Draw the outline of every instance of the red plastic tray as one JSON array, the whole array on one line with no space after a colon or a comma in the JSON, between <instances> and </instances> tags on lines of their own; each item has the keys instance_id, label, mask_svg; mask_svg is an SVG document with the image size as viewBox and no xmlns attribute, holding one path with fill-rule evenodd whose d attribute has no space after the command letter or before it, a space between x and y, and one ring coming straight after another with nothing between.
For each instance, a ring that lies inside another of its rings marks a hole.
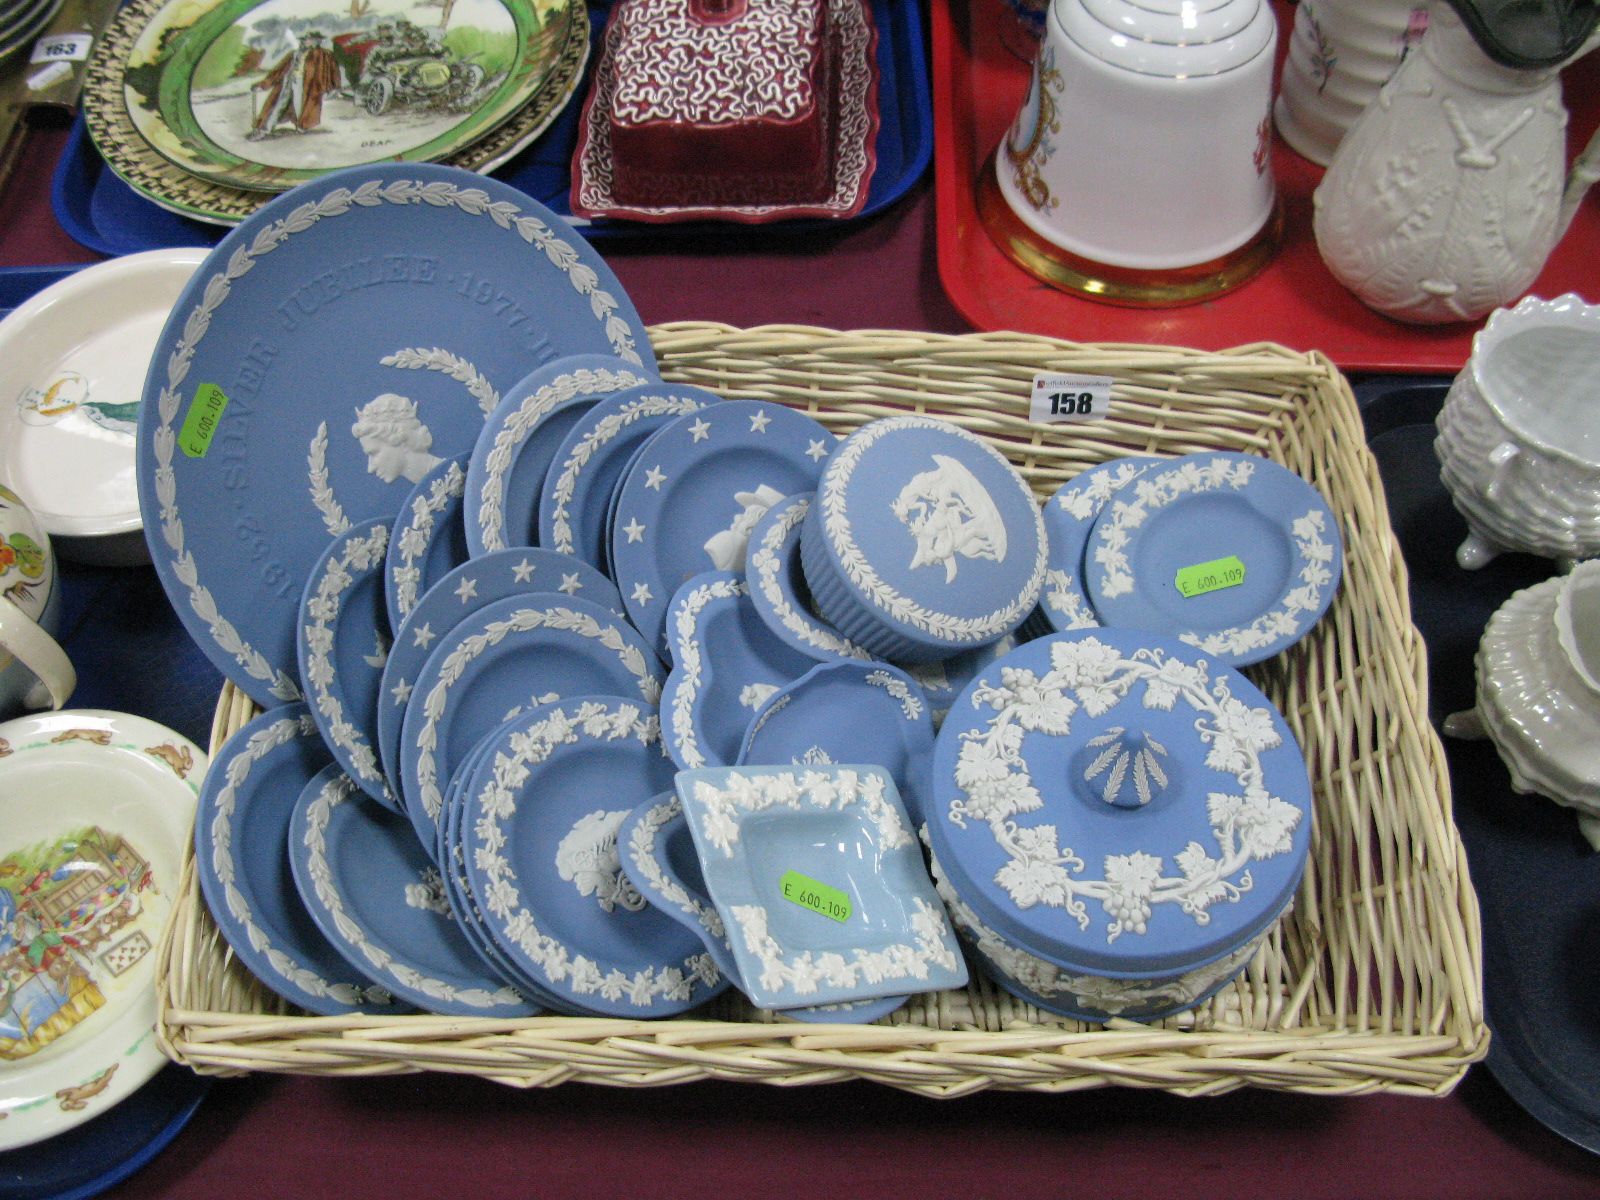
<instances>
[{"instance_id":1,"label":"red plastic tray","mask_svg":"<svg viewBox=\"0 0 1600 1200\"><path fill-rule=\"evenodd\" d=\"M1323 171L1277 140L1273 160L1286 215L1284 244L1268 269L1237 291L1198 305L1158 310L1121 308L1079 298L1047 287L1017 267L996 248L976 216L975 183L981 163L999 142L1024 97L1031 64L1014 48L1026 46L1002 0L931 0L938 264L942 283L955 306L978 328L1039 333L1083 341L1156 343L1213 350L1267 339L1300 350L1321 350L1344 370L1454 373L1466 361L1477 323L1421 328L1394 322L1367 309L1330 275L1317 252L1311 228L1311 195ZM1571 291L1600 302L1600 198L1591 194L1531 291L1544 297ZM1568 68L1564 89L1572 114L1568 143L1577 151L1600 121L1600 52ZM1279 5L1280 53L1287 44L1293 9Z\"/></svg>"}]
</instances>

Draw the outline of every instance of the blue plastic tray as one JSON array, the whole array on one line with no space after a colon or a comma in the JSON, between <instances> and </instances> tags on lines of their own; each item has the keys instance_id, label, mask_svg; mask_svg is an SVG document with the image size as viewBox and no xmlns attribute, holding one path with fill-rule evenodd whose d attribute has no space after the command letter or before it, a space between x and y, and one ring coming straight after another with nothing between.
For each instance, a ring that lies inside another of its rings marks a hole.
<instances>
[{"instance_id":1,"label":"blue plastic tray","mask_svg":"<svg viewBox=\"0 0 1600 1200\"><path fill-rule=\"evenodd\" d=\"M1596 897L1600 895L1600 858L1580 837L1573 812L1539 796L1518 794L1490 742L1446 740L1455 812L1482 912L1485 1007L1492 1035L1486 1065L1503 1088L1536 1119L1580 1146L1600 1154L1600 959L1595 952ZM1412 613L1429 651L1430 715L1437 726L1447 714L1473 706L1475 695L1474 653L1489 618L1510 593L1551 576L1555 564L1523 554L1506 554L1474 572L1458 568L1453 552L1468 530L1440 481L1433 446L1435 423L1450 381L1388 378L1356 384L1369 444L1377 460L1391 516L1408 568Z\"/></svg>"},{"instance_id":2,"label":"blue plastic tray","mask_svg":"<svg viewBox=\"0 0 1600 1200\"><path fill-rule=\"evenodd\" d=\"M58 163L51 192L56 219L75 241L101 254L120 255L160 248L214 244L227 229L168 212L133 190L104 165L79 117ZM932 155L933 119L919 0L870 0L878 34L880 128L876 140L877 165L860 218L875 213L901 197L925 170ZM570 162L577 138L579 119L611 3L606 0L590 4L592 45L589 65L571 101L545 135L494 175L569 217ZM644 237L673 241L717 230L727 237L731 225L701 222L657 224L598 219L582 227L589 240ZM793 233L838 226L838 220L798 219L761 225L760 231Z\"/></svg>"}]
</instances>

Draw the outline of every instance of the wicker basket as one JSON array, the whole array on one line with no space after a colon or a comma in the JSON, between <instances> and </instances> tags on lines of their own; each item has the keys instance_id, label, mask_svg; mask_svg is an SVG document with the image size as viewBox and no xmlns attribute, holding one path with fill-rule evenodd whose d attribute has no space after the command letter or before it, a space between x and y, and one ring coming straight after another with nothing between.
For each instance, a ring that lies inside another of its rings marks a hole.
<instances>
[{"instance_id":1,"label":"wicker basket","mask_svg":"<svg viewBox=\"0 0 1600 1200\"><path fill-rule=\"evenodd\" d=\"M1294 906L1241 977L1195 1011L1151 1026L1116 1020L1095 1027L1047 1015L978 978L967 990L923 995L878 1025L820 1026L780 1021L728 993L695 1016L657 1022L556 1017L512 1021L432 1016L311 1018L285 1006L239 965L208 915L189 862L175 917L162 944L159 1035L169 1055L204 1072L270 1071L349 1075L435 1070L474 1074L520 1086L579 1081L643 1087L715 1077L790 1085L860 1078L939 1097L995 1088L1059 1091L1121 1083L1199 1096L1249 1085L1312 1093L1447 1093L1486 1049L1478 910L1452 816L1442 747L1427 720L1425 651L1408 609L1405 572L1350 387L1326 359L1262 343L1222 353L1121 345L1083 345L1017 334L945 335L675 323L652 330L663 375L733 395L767 398L802 408L839 432L905 409L940 414L993 440L1043 496L1078 471L1116 454L1222 449L1261 453L1298 472L1322 491L1341 520L1347 555L1339 598L1308 639L1250 674L1286 715L1306 753L1317 797L1311 859ZM1111 417L1082 425L1037 425L1027 415L1033 373L1046 369L1113 376ZM228 685L217 707L214 748L254 713L249 700Z\"/></svg>"}]
</instances>

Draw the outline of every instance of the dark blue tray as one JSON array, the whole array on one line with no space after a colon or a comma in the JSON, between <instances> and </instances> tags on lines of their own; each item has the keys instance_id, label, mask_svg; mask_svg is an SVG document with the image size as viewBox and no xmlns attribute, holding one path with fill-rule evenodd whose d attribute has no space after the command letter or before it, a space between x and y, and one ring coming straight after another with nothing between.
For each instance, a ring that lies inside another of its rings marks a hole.
<instances>
[{"instance_id":1,"label":"dark blue tray","mask_svg":"<svg viewBox=\"0 0 1600 1200\"><path fill-rule=\"evenodd\" d=\"M1536 1119L1580 1146L1600 1154L1600 860L1577 832L1574 814L1545 798L1513 792L1507 771L1490 742L1445 740L1457 820L1482 914L1486 1017L1492 1033L1486 1065L1504 1089ZM1437 727L1446 715L1474 705L1476 648L1490 616L1512 592L1551 576L1554 563L1520 554L1505 555L1473 573L1458 568L1453 552L1468 531L1439 480L1433 425L1449 382L1391 378L1358 383L1355 388L1407 566L1413 617L1424 637L1429 657L1430 715Z\"/></svg>"},{"instance_id":2,"label":"dark blue tray","mask_svg":"<svg viewBox=\"0 0 1600 1200\"><path fill-rule=\"evenodd\" d=\"M167 247L215 244L227 229L170 213L133 190L104 165L79 117L59 161L53 181L52 204L58 222L74 240L97 253L119 255ZM933 120L919 0L870 0L878 32L876 57L879 73L880 126L876 142L877 164L862 213L855 220L879 211L900 198L926 169L932 154ZM547 132L494 175L569 218L570 161L577 141L579 115L595 63L611 0L590 3L592 49L585 75L571 101ZM727 236L730 225L705 222L656 224L600 219L582 227L588 239L643 238L678 240L718 231ZM795 233L837 227L841 222L824 219L795 219L756 226L765 233Z\"/></svg>"}]
</instances>

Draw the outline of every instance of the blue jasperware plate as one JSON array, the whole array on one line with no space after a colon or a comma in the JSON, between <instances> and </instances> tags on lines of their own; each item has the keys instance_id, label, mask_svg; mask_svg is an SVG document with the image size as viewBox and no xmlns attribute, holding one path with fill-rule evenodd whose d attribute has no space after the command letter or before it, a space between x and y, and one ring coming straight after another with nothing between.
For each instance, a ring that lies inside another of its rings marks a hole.
<instances>
[{"instance_id":1,"label":"blue jasperware plate","mask_svg":"<svg viewBox=\"0 0 1600 1200\"><path fill-rule=\"evenodd\" d=\"M661 651L667 650L666 609L674 593L687 579L708 569L743 572L749 533L766 508L783 497L814 488L821 464L838 439L816 421L782 405L757 401L729 401L680 418L651 438L621 484L611 537L613 573L633 624Z\"/></svg>"},{"instance_id":2,"label":"blue jasperware plate","mask_svg":"<svg viewBox=\"0 0 1600 1200\"><path fill-rule=\"evenodd\" d=\"M489 553L454 568L429 589L396 633L382 673L377 714L377 743L383 770L394 794L403 801L398 785L400 735L405 711L420 672L439 641L464 620L488 604L513 596L541 593L568 595L594 601L623 617L624 613L614 585L597 571L567 556L539 548L522 547Z\"/></svg>"},{"instance_id":3,"label":"blue jasperware plate","mask_svg":"<svg viewBox=\"0 0 1600 1200\"><path fill-rule=\"evenodd\" d=\"M730 571L708 571L690 578L674 596L668 610L667 628L672 665L661 698L664 743L673 760L682 768L732 765L752 718L774 692L807 672L816 662L775 636L750 603L744 579Z\"/></svg>"},{"instance_id":4,"label":"blue jasperware plate","mask_svg":"<svg viewBox=\"0 0 1600 1200\"><path fill-rule=\"evenodd\" d=\"M574 555L602 570L609 570L608 521L612 498L629 462L651 436L676 418L722 401L719 395L695 386L654 381L618 391L591 407L570 430L553 457L538 504L538 545Z\"/></svg>"},{"instance_id":5,"label":"blue jasperware plate","mask_svg":"<svg viewBox=\"0 0 1600 1200\"><path fill-rule=\"evenodd\" d=\"M468 468L464 516L468 545L472 555L537 542L540 498L547 473L563 441L576 422L603 397L655 378L653 369L609 355L587 354L565 357L539 367L511 388L488 418L472 450Z\"/></svg>"},{"instance_id":6,"label":"blue jasperware plate","mask_svg":"<svg viewBox=\"0 0 1600 1200\"><path fill-rule=\"evenodd\" d=\"M398 774L405 808L426 848L435 847L444 788L468 752L486 733L516 715L552 701L578 695L631 695L652 710L659 701L663 670L654 653L635 630L613 612L592 601L540 594L508 597L479 609L441 640L419 674L402 725Z\"/></svg>"},{"instance_id":7,"label":"blue jasperware plate","mask_svg":"<svg viewBox=\"0 0 1600 1200\"><path fill-rule=\"evenodd\" d=\"M383 570L390 534L388 522L360 523L335 538L313 567L302 598L296 636L299 673L312 715L336 761L365 793L392 810L399 806L384 777L377 749L379 686L391 638L385 612Z\"/></svg>"},{"instance_id":8,"label":"blue jasperware plate","mask_svg":"<svg viewBox=\"0 0 1600 1200\"><path fill-rule=\"evenodd\" d=\"M331 946L305 910L292 879L287 846L289 824L300 795L331 759L305 703L296 703L263 712L232 735L213 760L202 787L195 829L195 864L203 895L218 927L238 957L264 985L291 1002L319 1015L345 1015L353 1012L388 1013L410 1011L385 990L372 985Z\"/></svg>"},{"instance_id":9,"label":"blue jasperware plate","mask_svg":"<svg viewBox=\"0 0 1600 1200\"><path fill-rule=\"evenodd\" d=\"M1103 625L1146 630L1173 637L1230 666L1243 666L1269 658L1302 638L1332 603L1342 572L1342 543L1336 518L1320 494L1296 474L1260 456L1213 452L1189 455L1145 472L1110 498L1095 521L1086 546L1084 569L1089 597ZM1237 560L1228 570L1243 575L1238 585L1186 595L1178 583L1180 571Z\"/></svg>"},{"instance_id":10,"label":"blue jasperware plate","mask_svg":"<svg viewBox=\"0 0 1600 1200\"><path fill-rule=\"evenodd\" d=\"M927 794L935 734L927 699L912 677L888 664L841 661L819 665L770 696L751 720L736 758L736 765L803 765L833 763L869 763L885 768L891 775L914 829L924 821L923 797Z\"/></svg>"},{"instance_id":11,"label":"blue jasperware plate","mask_svg":"<svg viewBox=\"0 0 1600 1200\"><path fill-rule=\"evenodd\" d=\"M140 502L154 565L188 630L220 670L264 707L300 697L294 674L294 626L303 582L329 538L356 521L393 518L414 483L442 459L469 451L500 395L537 363L580 352L609 353L636 362L651 355L646 331L611 271L574 231L538 203L495 180L439 166L394 164L357 168L308 183L276 199L229 233L195 272L161 334L141 407L137 459Z\"/></svg>"},{"instance_id":12,"label":"blue jasperware plate","mask_svg":"<svg viewBox=\"0 0 1600 1200\"><path fill-rule=\"evenodd\" d=\"M995 642L1015 630L1037 604L1046 566L1044 530L1038 507L1025 481L996 449L962 428L932 416L910 415L877 420L850 434L830 456L802 531L802 567L819 615L846 637L877 656L896 662L931 662Z\"/></svg>"},{"instance_id":13,"label":"blue jasperware plate","mask_svg":"<svg viewBox=\"0 0 1600 1200\"><path fill-rule=\"evenodd\" d=\"M752 604L776 636L801 653L823 662L847 658L867 660L874 656L833 629L814 614L801 563L801 529L815 494L809 492L788 497L772 505L756 524L751 533L746 560L745 577Z\"/></svg>"},{"instance_id":14,"label":"blue jasperware plate","mask_svg":"<svg viewBox=\"0 0 1600 1200\"><path fill-rule=\"evenodd\" d=\"M724 922L706 890L691 832L676 794L668 792L647 801L626 818L617 832L623 870L649 903L696 934L725 978L743 990ZM842 1004L781 1009L782 1015L796 1020L817 1023L868 1023L902 1007L910 997L902 995Z\"/></svg>"},{"instance_id":15,"label":"blue jasperware plate","mask_svg":"<svg viewBox=\"0 0 1600 1200\"><path fill-rule=\"evenodd\" d=\"M568 1015L583 1015L580 1011L551 994L509 960L494 943L488 932L477 898L471 895L460 831L461 799L472 770L484 751L497 737L498 729L489 733L469 754L452 779L445 798L437 857L451 905L471 946L494 973L512 983L523 995L536 1000L550 1011Z\"/></svg>"},{"instance_id":16,"label":"blue jasperware plate","mask_svg":"<svg viewBox=\"0 0 1600 1200\"><path fill-rule=\"evenodd\" d=\"M1051 635L1020 647L973 682L948 715L937 740L927 830L931 849L950 887L985 927L1018 948L1070 972L1122 978L1176 976L1243 948L1275 921L1299 884L1311 838L1311 787L1301 751L1279 712L1245 677L1178 642L1140 631L1106 628Z\"/></svg>"},{"instance_id":17,"label":"blue jasperware plate","mask_svg":"<svg viewBox=\"0 0 1600 1200\"><path fill-rule=\"evenodd\" d=\"M618 826L644 799L671 786L674 768L660 747L658 721L649 706L622 697L589 696L540 707L503 728L478 759L464 790L459 824L471 893L483 900L480 911L496 944L514 963L568 1003L602 1015L632 1017L670 1016L704 1003L727 985L696 935L648 904L621 870L617 841Z\"/></svg>"},{"instance_id":18,"label":"blue jasperware plate","mask_svg":"<svg viewBox=\"0 0 1600 1200\"><path fill-rule=\"evenodd\" d=\"M745 994L760 1007L779 1008L836 1003L965 986L969 975L943 906L935 892L891 777L884 769L868 765L713 767L679 772L674 784L692 831L705 883L726 925Z\"/></svg>"},{"instance_id":19,"label":"blue jasperware plate","mask_svg":"<svg viewBox=\"0 0 1600 1200\"><path fill-rule=\"evenodd\" d=\"M392 528L384 569L386 607L390 629L397 631L424 594L446 573L469 558L462 513L467 455L463 454L442 462L421 478L401 506Z\"/></svg>"},{"instance_id":20,"label":"blue jasperware plate","mask_svg":"<svg viewBox=\"0 0 1600 1200\"><path fill-rule=\"evenodd\" d=\"M439 1014L484 1017L534 1016L541 1010L499 977L490 973L467 941L445 893L443 878L403 816L367 803L348 776L334 764L315 777L303 793L290 822L288 844L291 868L301 899L329 942L359 971L375 984L423 1010Z\"/></svg>"},{"instance_id":21,"label":"blue jasperware plate","mask_svg":"<svg viewBox=\"0 0 1600 1200\"><path fill-rule=\"evenodd\" d=\"M1043 505L1042 514L1046 534L1048 565L1041 601L1027 627L1036 634L1100 626L1084 586L1084 552L1093 524L1111 495L1151 468L1169 460L1154 456L1134 455L1105 461L1084 471L1060 487Z\"/></svg>"}]
</instances>

